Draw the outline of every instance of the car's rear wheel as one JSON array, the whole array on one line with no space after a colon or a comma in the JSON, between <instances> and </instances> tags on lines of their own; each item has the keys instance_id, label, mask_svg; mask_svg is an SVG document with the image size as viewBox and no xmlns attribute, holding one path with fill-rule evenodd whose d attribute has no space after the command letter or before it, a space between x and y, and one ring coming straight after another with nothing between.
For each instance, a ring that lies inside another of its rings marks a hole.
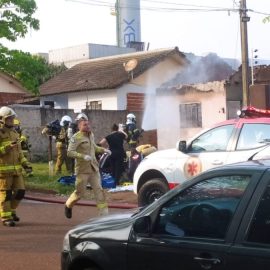
<instances>
[{"instance_id":1,"label":"car's rear wheel","mask_svg":"<svg viewBox=\"0 0 270 270\"><path fill-rule=\"evenodd\" d=\"M162 179L160 178L154 178L156 179L148 180L140 189L138 195L138 205L141 206L145 206L152 203L153 202L159 198L169 190L168 184Z\"/></svg>"}]
</instances>

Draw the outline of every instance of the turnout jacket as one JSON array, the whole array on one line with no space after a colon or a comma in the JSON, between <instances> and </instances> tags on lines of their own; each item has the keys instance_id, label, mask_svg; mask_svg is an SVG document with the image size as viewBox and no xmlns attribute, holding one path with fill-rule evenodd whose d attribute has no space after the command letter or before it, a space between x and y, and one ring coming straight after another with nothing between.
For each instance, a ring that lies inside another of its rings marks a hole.
<instances>
[{"instance_id":1,"label":"turnout jacket","mask_svg":"<svg viewBox=\"0 0 270 270\"><path fill-rule=\"evenodd\" d=\"M8 128L4 126L0 128L0 176L14 175L18 175L22 174L22 168L25 167L29 166L29 164L27 160L24 156L21 148L20 135L12 128ZM18 144L14 147L12 148L9 146L13 143L12 142L16 142Z\"/></svg>"},{"instance_id":2,"label":"turnout jacket","mask_svg":"<svg viewBox=\"0 0 270 270\"><path fill-rule=\"evenodd\" d=\"M95 154L98 153L103 153L105 149L103 147L99 147L95 144L94 140L94 136L92 132L87 133L79 131L72 136L70 140L68 148L67 155L72 158L75 158L75 174L85 174L93 172L93 170L97 172L99 171L99 167L96 158ZM89 161L84 160L84 157L87 155L91 156L92 159Z\"/></svg>"}]
</instances>

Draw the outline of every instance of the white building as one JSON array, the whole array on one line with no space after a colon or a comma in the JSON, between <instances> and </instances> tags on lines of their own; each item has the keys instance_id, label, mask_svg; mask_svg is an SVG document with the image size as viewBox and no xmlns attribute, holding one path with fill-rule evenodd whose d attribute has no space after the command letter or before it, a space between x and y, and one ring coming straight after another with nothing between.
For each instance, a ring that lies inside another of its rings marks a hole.
<instances>
[{"instance_id":1,"label":"white building","mask_svg":"<svg viewBox=\"0 0 270 270\"><path fill-rule=\"evenodd\" d=\"M121 47L110 45L105 45L88 43L59 49L49 50L49 63L60 64L64 63L66 67L70 68L71 67L77 64L82 63L91 59L115 55L125 54L128 53L135 52L135 48L129 48Z\"/></svg>"}]
</instances>

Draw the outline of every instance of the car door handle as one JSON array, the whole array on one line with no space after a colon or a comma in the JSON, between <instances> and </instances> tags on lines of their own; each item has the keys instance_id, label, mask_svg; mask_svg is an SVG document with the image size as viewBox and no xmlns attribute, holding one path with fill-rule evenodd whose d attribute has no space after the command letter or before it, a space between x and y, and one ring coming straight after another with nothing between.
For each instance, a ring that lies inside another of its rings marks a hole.
<instances>
[{"instance_id":1,"label":"car door handle","mask_svg":"<svg viewBox=\"0 0 270 270\"><path fill-rule=\"evenodd\" d=\"M203 269L207 270L212 268L212 265L220 264L221 262L222 261L218 258L207 258L197 257L192 258L196 261L198 261Z\"/></svg>"},{"instance_id":2,"label":"car door handle","mask_svg":"<svg viewBox=\"0 0 270 270\"><path fill-rule=\"evenodd\" d=\"M219 160L215 160L211 163L214 165L222 165L223 163L223 161Z\"/></svg>"}]
</instances>

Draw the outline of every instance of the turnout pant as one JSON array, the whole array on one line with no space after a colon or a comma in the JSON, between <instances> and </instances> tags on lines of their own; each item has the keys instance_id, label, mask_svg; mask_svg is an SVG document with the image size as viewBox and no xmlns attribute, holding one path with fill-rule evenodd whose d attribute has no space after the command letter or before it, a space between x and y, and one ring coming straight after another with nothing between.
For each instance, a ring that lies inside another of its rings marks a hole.
<instances>
[{"instance_id":1,"label":"turnout pant","mask_svg":"<svg viewBox=\"0 0 270 270\"><path fill-rule=\"evenodd\" d=\"M12 219L12 215L16 213L16 210L20 202L23 198L25 193L25 185L24 180L22 175L12 175L14 176L10 176L0 177L0 213L2 221Z\"/></svg>"},{"instance_id":2,"label":"turnout pant","mask_svg":"<svg viewBox=\"0 0 270 270\"><path fill-rule=\"evenodd\" d=\"M73 173L72 164L72 159L68 157L67 156L67 151L66 146L56 146L56 152L57 158L55 166L55 172L57 173L61 173L62 169L62 166L65 161L65 163L67 171L71 174Z\"/></svg>"},{"instance_id":3,"label":"turnout pant","mask_svg":"<svg viewBox=\"0 0 270 270\"><path fill-rule=\"evenodd\" d=\"M90 184L94 193L95 198L97 205L98 210L100 215L103 215L108 213L108 205L107 205L105 193L101 186L100 181L100 176L99 172L93 171L90 173L85 173L77 174L76 179L75 186L75 190L70 196L66 202L66 206L71 209L76 203L78 201L82 198L85 193L88 182Z\"/></svg>"}]
</instances>

